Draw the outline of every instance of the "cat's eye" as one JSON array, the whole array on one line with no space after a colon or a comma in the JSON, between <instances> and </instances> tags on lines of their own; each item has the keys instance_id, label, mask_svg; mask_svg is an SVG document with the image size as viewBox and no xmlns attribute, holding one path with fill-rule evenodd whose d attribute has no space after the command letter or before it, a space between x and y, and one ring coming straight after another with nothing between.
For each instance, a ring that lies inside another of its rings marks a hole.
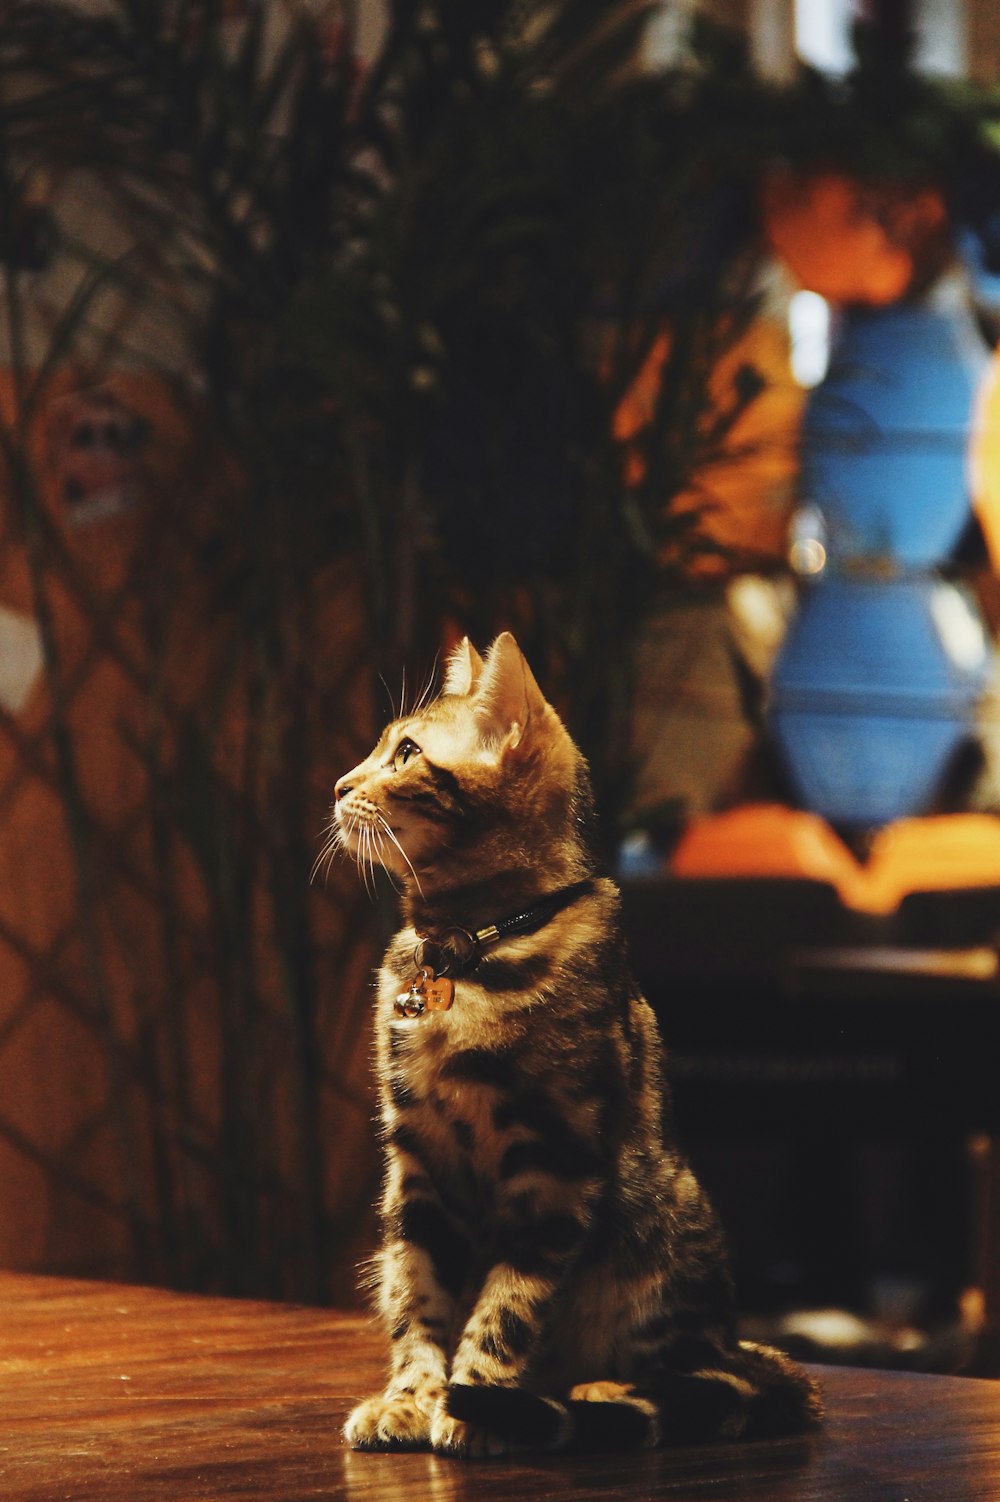
<instances>
[{"instance_id":1,"label":"cat's eye","mask_svg":"<svg viewBox=\"0 0 1000 1502\"><path fill-rule=\"evenodd\" d=\"M402 770L412 758L421 754L421 748L410 738L404 737L397 746L392 759L392 767L395 772Z\"/></svg>"}]
</instances>

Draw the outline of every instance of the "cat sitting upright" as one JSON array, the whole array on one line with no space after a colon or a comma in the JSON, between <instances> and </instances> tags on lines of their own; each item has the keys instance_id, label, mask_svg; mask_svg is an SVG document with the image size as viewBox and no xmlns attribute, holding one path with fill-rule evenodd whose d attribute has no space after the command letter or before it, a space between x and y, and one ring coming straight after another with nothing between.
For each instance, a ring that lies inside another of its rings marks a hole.
<instances>
[{"instance_id":1,"label":"cat sitting upright","mask_svg":"<svg viewBox=\"0 0 1000 1502\"><path fill-rule=\"evenodd\" d=\"M371 755L336 784L335 838L363 864L378 861L403 884L405 925L389 946L380 972L375 1027L386 1167L378 1273L379 1306L391 1344L391 1373L385 1391L354 1408L344 1429L348 1443L364 1450L430 1446L448 1456L531 1448L643 1446L797 1432L818 1423L822 1404L812 1379L779 1351L737 1340L730 1278L718 1222L671 1135L660 1039L654 1018L630 973L614 883L598 874L591 840L592 802L585 760L540 691L513 637L504 632L482 660L466 639L451 656L441 697L387 727Z\"/></svg>"}]
</instances>

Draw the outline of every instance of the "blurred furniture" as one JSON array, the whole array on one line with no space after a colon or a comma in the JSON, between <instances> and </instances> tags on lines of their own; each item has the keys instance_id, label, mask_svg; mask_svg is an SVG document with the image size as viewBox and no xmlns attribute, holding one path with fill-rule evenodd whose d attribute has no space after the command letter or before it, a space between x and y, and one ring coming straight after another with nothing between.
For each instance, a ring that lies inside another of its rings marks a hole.
<instances>
[{"instance_id":1,"label":"blurred furniture","mask_svg":"<svg viewBox=\"0 0 1000 1502\"><path fill-rule=\"evenodd\" d=\"M681 1140L770 1134L791 1144L812 1167L808 1199L794 1210L800 1220L816 1217L813 1242L846 1265L853 1254L849 1231L847 1146L865 1134L906 1140L926 1167L926 1269L947 1303L970 1281L984 1288L988 1327L1000 1332L1000 1183L995 1150L978 1153L979 1202L972 1206L960 1162L970 1137L1000 1137L1000 967L1000 888L910 893L887 918L846 908L829 882L789 878L650 878L627 881L622 889L635 969L660 1019L669 1053Z\"/></svg>"},{"instance_id":2,"label":"blurred furniture","mask_svg":"<svg viewBox=\"0 0 1000 1502\"><path fill-rule=\"evenodd\" d=\"M929 810L941 790L957 753L979 737L977 708L996 662L975 598L942 577L972 519L968 454L978 389L989 354L968 302L943 283L926 296L880 307L845 306L838 315L828 372L808 397L802 428L800 488L805 503L794 525L790 559L807 581L769 677L769 728L802 802L834 823L864 832ZM934 194L925 208L942 231L947 211Z\"/></svg>"},{"instance_id":3,"label":"blurred furniture","mask_svg":"<svg viewBox=\"0 0 1000 1502\"><path fill-rule=\"evenodd\" d=\"M5 1501L152 1502L206 1499L376 1499L380 1502L518 1502L526 1495L557 1502L630 1496L702 1498L725 1502L873 1502L906 1497L911 1502L986 1502L994 1496L1000 1458L1000 1385L967 1379L844 1369L822 1371L829 1416L825 1430L806 1439L631 1454L530 1456L464 1464L422 1453L356 1454L345 1449L338 1430L352 1402L378 1386L385 1358L382 1343L367 1319L320 1310L188 1296L139 1288L1 1274L3 1403L0 1413L0 1477Z\"/></svg>"}]
</instances>

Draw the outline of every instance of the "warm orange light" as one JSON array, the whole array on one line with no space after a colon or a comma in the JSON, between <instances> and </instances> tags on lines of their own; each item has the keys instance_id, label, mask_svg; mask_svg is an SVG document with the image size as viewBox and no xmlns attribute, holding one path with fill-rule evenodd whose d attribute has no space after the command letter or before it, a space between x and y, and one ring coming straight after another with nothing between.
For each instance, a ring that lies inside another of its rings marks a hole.
<instances>
[{"instance_id":1,"label":"warm orange light","mask_svg":"<svg viewBox=\"0 0 1000 1502\"><path fill-rule=\"evenodd\" d=\"M670 866L677 876L691 878L718 877L785 877L829 882L847 905L860 906L865 874L850 851L820 815L777 804L747 804L719 814L693 819L675 849Z\"/></svg>"},{"instance_id":2,"label":"warm orange light","mask_svg":"<svg viewBox=\"0 0 1000 1502\"><path fill-rule=\"evenodd\" d=\"M985 886L1000 886L1000 818L985 814L965 813L901 820L884 828L874 837L866 868L868 909L891 913L908 892L949 890Z\"/></svg>"},{"instance_id":3,"label":"warm orange light","mask_svg":"<svg viewBox=\"0 0 1000 1502\"><path fill-rule=\"evenodd\" d=\"M1000 575L1000 350L991 359L977 394L969 450L971 499L986 542L993 571Z\"/></svg>"},{"instance_id":4,"label":"warm orange light","mask_svg":"<svg viewBox=\"0 0 1000 1502\"><path fill-rule=\"evenodd\" d=\"M762 217L766 238L775 255L787 265L802 287L833 301L882 305L897 301L944 268L949 248L947 209L938 189L860 183L840 172L804 173L784 171L772 174L763 186Z\"/></svg>"},{"instance_id":5,"label":"warm orange light","mask_svg":"<svg viewBox=\"0 0 1000 1502\"><path fill-rule=\"evenodd\" d=\"M956 814L899 820L883 828L874 837L866 863L860 864L821 816L776 804L749 804L718 814L694 818L679 843L670 862L674 875L686 878L727 877L739 878L784 877L825 881L834 887L844 905L875 914L890 915L909 892L969 889L973 887L1000 887L1000 818L984 814Z\"/></svg>"},{"instance_id":6,"label":"warm orange light","mask_svg":"<svg viewBox=\"0 0 1000 1502\"><path fill-rule=\"evenodd\" d=\"M736 384L748 366L762 377L762 390L746 405L679 497L663 497L674 513L700 512L700 531L711 541L744 557L748 552L762 559L784 559L798 465L798 440L805 393L790 376L788 326L774 318L761 317L719 357L709 381L710 403L701 417L706 433L721 413L732 407ZM666 332L655 343L645 363L615 414L614 436L626 441L636 438L653 419L671 343ZM636 446L626 456L626 482L635 486L645 477L644 457ZM716 571L726 566L724 560L706 554L697 564L698 571Z\"/></svg>"}]
</instances>

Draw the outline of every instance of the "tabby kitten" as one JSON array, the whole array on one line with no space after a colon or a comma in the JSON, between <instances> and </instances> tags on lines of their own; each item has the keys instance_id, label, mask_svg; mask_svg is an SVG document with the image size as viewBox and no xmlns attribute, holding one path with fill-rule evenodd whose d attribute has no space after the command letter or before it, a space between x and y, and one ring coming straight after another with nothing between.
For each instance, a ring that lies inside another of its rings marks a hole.
<instances>
[{"instance_id":1,"label":"tabby kitten","mask_svg":"<svg viewBox=\"0 0 1000 1502\"><path fill-rule=\"evenodd\" d=\"M378 1301L392 1344L387 1388L352 1411L345 1438L358 1449L429 1446L446 1455L478 1455L528 1447L652 1445L800 1431L818 1422L821 1402L812 1381L783 1354L736 1340L730 1279L717 1220L670 1134L657 1026L629 971L615 885L597 874L590 837L591 797L585 761L540 691L514 639L505 632L482 660L466 639L450 658L442 697L387 727L371 755L337 783L334 821L338 840L363 863L380 861L403 885L406 923L389 946L379 978L375 1035L386 1165Z\"/></svg>"}]
</instances>

